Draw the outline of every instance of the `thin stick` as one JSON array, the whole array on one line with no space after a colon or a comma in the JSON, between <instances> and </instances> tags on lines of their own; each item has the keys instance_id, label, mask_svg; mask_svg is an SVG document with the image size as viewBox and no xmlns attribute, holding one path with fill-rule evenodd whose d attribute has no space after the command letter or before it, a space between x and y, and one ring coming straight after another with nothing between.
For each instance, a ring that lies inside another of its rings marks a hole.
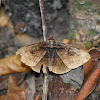
<instances>
[{"instance_id":1,"label":"thin stick","mask_svg":"<svg viewBox=\"0 0 100 100\"><path fill-rule=\"evenodd\" d=\"M41 13L42 24L43 34L44 41L46 41L47 37L47 26L45 20L44 9L44 5L43 0L39 0L40 9ZM46 71L44 75L44 80L43 89L43 93L42 100L47 100L47 96L48 86L48 68L46 66Z\"/></svg>"},{"instance_id":2,"label":"thin stick","mask_svg":"<svg viewBox=\"0 0 100 100\"><path fill-rule=\"evenodd\" d=\"M46 41L47 35L47 26L45 21L44 8L44 4L43 0L39 0L40 9L41 13L42 25L43 33L44 41Z\"/></svg>"},{"instance_id":3,"label":"thin stick","mask_svg":"<svg viewBox=\"0 0 100 100\"><path fill-rule=\"evenodd\" d=\"M43 89L43 93L42 100L47 100L47 96L48 88L48 68L46 66L46 73L44 75L44 80Z\"/></svg>"},{"instance_id":4,"label":"thin stick","mask_svg":"<svg viewBox=\"0 0 100 100\"><path fill-rule=\"evenodd\" d=\"M1 6L1 0L0 1L0 8Z\"/></svg>"}]
</instances>

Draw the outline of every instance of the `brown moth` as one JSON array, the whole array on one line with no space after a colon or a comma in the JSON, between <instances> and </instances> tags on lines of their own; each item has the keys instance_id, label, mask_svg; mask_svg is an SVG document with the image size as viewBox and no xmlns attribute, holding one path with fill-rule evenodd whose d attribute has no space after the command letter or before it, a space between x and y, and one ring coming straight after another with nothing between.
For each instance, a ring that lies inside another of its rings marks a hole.
<instances>
[{"instance_id":1,"label":"brown moth","mask_svg":"<svg viewBox=\"0 0 100 100\"><path fill-rule=\"evenodd\" d=\"M43 65L43 70L44 74L45 72L46 65L50 70L51 71L57 74L62 74L68 72L72 69L74 69L78 67L87 62L90 58L90 56L86 51L74 48L69 45L63 44L65 43L57 42L51 37L49 37L47 41L44 41L37 43L25 46L19 49L16 53L18 56L18 54L21 55L21 61L32 68L33 70L39 73L41 68L41 65Z\"/></svg>"}]
</instances>

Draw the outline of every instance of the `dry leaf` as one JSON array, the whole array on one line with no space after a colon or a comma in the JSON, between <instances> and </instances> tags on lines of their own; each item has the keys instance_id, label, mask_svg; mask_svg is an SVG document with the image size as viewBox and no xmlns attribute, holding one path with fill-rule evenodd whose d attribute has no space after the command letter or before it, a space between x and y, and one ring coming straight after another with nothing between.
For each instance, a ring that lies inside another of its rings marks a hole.
<instances>
[{"instance_id":1,"label":"dry leaf","mask_svg":"<svg viewBox=\"0 0 100 100\"><path fill-rule=\"evenodd\" d=\"M8 84L9 76L12 75L13 75L13 78L14 76L17 80L19 84L22 83L26 76L26 73L24 72L20 72L22 73L17 73L4 75L0 76L0 91L8 89Z\"/></svg>"},{"instance_id":2,"label":"dry leaf","mask_svg":"<svg viewBox=\"0 0 100 100\"><path fill-rule=\"evenodd\" d=\"M40 94L37 96L36 96L34 100L42 100L42 95Z\"/></svg>"},{"instance_id":3,"label":"dry leaf","mask_svg":"<svg viewBox=\"0 0 100 100\"><path fill-rule=\"evenodd\" d=\"M78 94L76 98L74 99L77 100L82 100L88 96L94 89L96 85L96 81L97 83L99 76L100 78L100 63L98 63L97 67L98 68L94 70L90 75L86 81L83 85L82 89L81 90Z\"/></svg>"},{"instance_id":4,"label":"dry leaf","mask_svg":"<svg viewBox=\"0 0 100 100\"><path fill-rule=\"evenodd\" d=\"M100 76L100 61L98 60L100 56L99 57L100 53L100 52L96 50L92 50L91 52L90 50L91 57L90 61L83 65L84 67L85 78L84 81L83 85L80 91L76 97L75 100L82 100L88 96L95 88L98 80Z\"/></svg>"},{"instance_id":5,"label":"dry leaf","mask_svg":"<svg viewBox=\"0 0 100 100\"><path fill-rule=\"evenodd\" d=\"M90 59L88 62L83 65L84 67L84 77L85 79L92 70L96 64L96 61L94 59Z\"/></svg>"},{"instance_id":6,"label":"dry leaf","mask_svg":"<svg viewBox=\"0 0 100 100\"><path fill-rule=\"evenodd\" d=\"M64 38L61 42L66 44L70 44L71 42L71 40L65 39Z\"/></svg>"},{"instance_id":7,"label":"dry leaf","mask_svg":"<svg viewBox=\"0 0 100 100\"><path fill-rule=\"evenodd\" d=\"M0 100L4 100L5 95L1 95L0 98Z\"/></svg>"},{"instance_id":8,"label":"dry leaf","mask_svg":"<svg viewBox=\"0 0 100 100\"><path fill-rule=\"evenodd\" d=\"M63 44L65 43L57 42L51 37L49 37L47 41L44 41L30 45L23 47L22 48L18 50L16 54L20 54L21 56L21 61L26 64L26 65L31 66L32 69L37 72L40 72L41 66L42 64L43 66L43 71L45 74L45 67L47 66L50 70L51 71L57 74L62 74L67 72L71 70L72 69L76 68L87 62L90 58L90 56L86 51L74 48L69 45Z\"/></svg>"},{"instance_id":9,"label":"dry leaf","mask_svg":"<svg viewBox=\"0 0 100 100\"><path fill-rule=\"evenodd\" d=\"M0 27L2 27L9 26L7 27L11 28L11 29L14 33L14 28L9 16L9 13L5 13L5 9L1 8L3 9L0 9Z\"/></svg>"},{"instance_id":10,"label":"dry leaf","mask_svg":"<svg viewBox=\"0 0 100 100\"><path fill-rule=\"evenodd\" d=\"M83 65L84 69L84 79L87 75L88 77L88 75L94 68L95 65L96 67L96 63L99 58L100 60L100 51L99 51L96 49L91 49L93 50L89 51L90 56L91 54L91 59L86 63Z\"/></svg>"},{"instance_id":11,"label":"dry leaf","mask_svg":"<svg viewBox=\"0 0 100 100\"><path fill-rule=\"evenodd\" d=\"M100 59L100 51L99 51L96 49L91 49L93 50L89 51L89 55L90 54L92 59Z\"/></svg>"},{"instance_id":12,"label":"dry leaf","mask_svg":"<svg viewBox=\"0 0 100 100\"><path fill-rule=\"evenodd\" d=\"M9 16L4 13L3 9L0 9L0 27L3 27L7 25L9 21Z\"/></svg>"},{"instance_id":13,"label":"dry leaf","mask_svg":"<svg viewBox=\"0 0 100 100\"><path fill-rule=\"evenodd\" d=\"M25 100L25 82L23 83L22 84L19 88L18 83L16 79L12 76L10 76L9 79L8 90L6 95L4 99L5 100Z\"/></svg>"},{"instance_id":14,"label":"dry leaf","mask_svg":"<svg viewBox=\"0 0 100 100\"><path fill-rule=\"evenodd\" d=\"M30 67L27 66L21 62L20 57L18 54L17 56L15 55L2 59L0 59L0 75L3 75L17 72L29 72L31 70Z\"/></svg>"}]
</instances>

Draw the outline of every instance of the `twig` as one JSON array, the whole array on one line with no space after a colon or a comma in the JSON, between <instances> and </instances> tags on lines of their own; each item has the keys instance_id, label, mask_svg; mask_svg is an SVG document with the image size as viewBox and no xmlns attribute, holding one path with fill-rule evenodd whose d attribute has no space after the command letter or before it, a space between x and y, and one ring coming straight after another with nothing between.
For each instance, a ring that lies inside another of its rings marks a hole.
<instances>
[{"instance_id":1,"label":"twig","mask_svg":"<svg viewBox=\"0 0 100 100\"><path fill-rule=\"evenodd\" d=\"M47 37L47 26L45 20L44 9L44 5L43 0L39 0L40 9L41 13L42 24L43 34L44 41L46 41ZM43 89L43 93L42 100L47 100L47 96L48 86L48 68L46 66L46 71L44 75L44 80Z\"/></svg>"},{"instance_id":2,"label":"twig","mask_svg":"<svg viewBox=\"0 0 100 100\"><path fill-rule=\"evenodd\" d=\"M42 100L47 100L47 96L48 88L48 68L46 66L46 71L44 75L44 80L43 89L43 93Z\"/></svg>"},{"instance_id":3,"label":"twig","mask_svg":"<svg viewBox=\"0 0 100 100\"><path fill-rule=\"evenodd\" d=\"M43 0L39 0L40 9L41 13L42 25L43 33L44 41L46 41L47 35L47 26L45 21L44 8L44 4Z\"/></svg>"},{"instance_id":4,"label":"twig","mask_svg":"<svg viewBox=\"0 0 100 100\"><path fill-rule=\"evenodd\" d=\"M0 8L1 6L1 0L0 1Z\"/></svg>"}]
</instances>

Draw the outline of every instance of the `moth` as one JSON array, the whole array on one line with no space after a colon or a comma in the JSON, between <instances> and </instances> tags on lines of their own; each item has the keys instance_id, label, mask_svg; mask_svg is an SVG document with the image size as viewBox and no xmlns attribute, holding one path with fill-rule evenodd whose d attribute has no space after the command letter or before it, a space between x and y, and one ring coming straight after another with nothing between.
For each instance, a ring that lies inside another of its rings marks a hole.
<instances>
[{"instance_id":1,"label":"moth","mask_svg":"<svg viewBox=\"0 0 100 100\"><path fill-rule=\"evenodd\" d=\"M68 72L72 69L74 69L80 66L85 63L90 59L90 55L85 51L80 49L74 48L72 46L64 44L65 43L58 42L53 39L53 37L49 37L47 41L43 41L29 45L23 47L19 49L16 53L18 56L18 53L21 57L21 61L25 64L31 67L32 69L33 70L39 73L41 68L41 65L43 65L43 68L42 69L45 74L46 65L49 69L49 70L53 72L54 73L58 74L62 74Z\"/></svg>"}]
</instances>

